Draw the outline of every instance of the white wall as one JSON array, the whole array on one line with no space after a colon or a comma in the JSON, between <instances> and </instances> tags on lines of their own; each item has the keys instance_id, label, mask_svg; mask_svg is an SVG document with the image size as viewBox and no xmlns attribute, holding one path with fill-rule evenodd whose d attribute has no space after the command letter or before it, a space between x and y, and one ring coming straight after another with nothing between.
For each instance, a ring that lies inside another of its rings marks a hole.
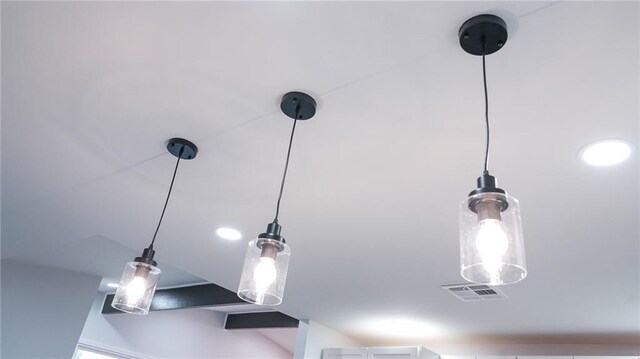
<instances>
[{"instance_id":1,"label":"white wall","mask_svg":"<svg viewBox=\"0 0 640 359\"><path fill-rule=\"evenodd\" d=\"M195 309L151 312L145 316L118 314L101 315L101 310L104 300L104 294L99 294L96 298L79 341L109 349L143 357L178 358L292 358L293 354L269 339L256 330L234 330L228 331L224 329L225 314L204 309Z\"/></svg>"},{"instance_id":2,"label":"white wall","mask_svg":"<svg viewBox=\"0 0 640 359\"><path fill-rule=\"evenodd\" d=\"M321 354L323 348L342 348L359 347L363 346L361 343L339 332L312 321L300 321L298 336L296 344L295 359L321 359Z\"/></svg>"},{"instance_id":3,"label":"white wall","mask_svg":"<svg viewBox=\"0 0 640 359\"><path fill-rule=\"evenodd\" d=\"M1 264L2 280L1 286L2 302L2 321L1 325L2 337L2 358L68 358L72 356L101 279L95 276L35 265L11 259L4 259Z\"/></svg>"}]
</instances>

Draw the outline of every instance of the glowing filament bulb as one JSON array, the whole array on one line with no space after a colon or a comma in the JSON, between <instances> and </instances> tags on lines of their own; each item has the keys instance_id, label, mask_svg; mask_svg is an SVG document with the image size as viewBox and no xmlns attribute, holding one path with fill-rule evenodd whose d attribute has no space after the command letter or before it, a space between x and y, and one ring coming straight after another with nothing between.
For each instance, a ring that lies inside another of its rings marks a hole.
<instances>
[{"instance_id":1,"label":"glowing filament bulb","mask_svg":"<svg viewBox=\"0 0 640 359\"><path fill-rule=\"evenodd\" d=\"M509 238L500 221L495 219L485 219L479 222L479 229L477 234L475 243L479 254L482 260L483 266L492 278L497 278L501 267L504 254L507 252L509 245Z\"/></svg>"},{"instance_id":2,"label":"glowing filament bulb","mask_svg":"<svg viewBox=\"0 0 640 359\"><path fill-rule=\"evenodd\" d=\"M141 299L144 295L146 291L146 281L143 277L135 276L127 286L126 289L127 302L132 305Z\"/></svg>"},{"instance_id":3,"label":"glowing filament bulb","mask_svg":"<svg viewBox=\"0 0 640 359\"><path fill-rule=\"evenodd\" d=\"M256 283L258 290L265 291L270 285L274 283L277 277L277 272L275 266L275 259L268 257L260 257L259 262L256 266L254 272L254 279Z\"/></svg>"}]
</instances>

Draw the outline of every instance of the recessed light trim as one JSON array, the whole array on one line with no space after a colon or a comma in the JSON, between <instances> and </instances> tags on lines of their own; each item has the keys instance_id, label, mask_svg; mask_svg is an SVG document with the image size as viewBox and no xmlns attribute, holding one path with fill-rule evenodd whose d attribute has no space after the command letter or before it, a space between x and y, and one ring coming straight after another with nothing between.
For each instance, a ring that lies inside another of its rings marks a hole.
<instances>
[{"instance_id":1,"label":"recessed light trim","mask_svg":"<svg viewBox=\"0 0 640 359\"><path fill-rule=\"evenodd\" d=\"M216 234L220 237L224 239L231 240L238 240L242 239L242 234L238 231L232 228L225 227L221 227L216 230Z\"/></svg>"},{"instance_id":2,"label":"recessed light trim","mask_svg":"<svg viewBox=\"0 0 640 359\"><path fill-rule=\"evenodd\" d=\"M632 144L626 140L618 139L604 139L589 144L585 146L580 150L579 155L580 159L587 164L599 167L612 166L623 162L629 158L632 153Z\"/></svg>"}]
</instances>

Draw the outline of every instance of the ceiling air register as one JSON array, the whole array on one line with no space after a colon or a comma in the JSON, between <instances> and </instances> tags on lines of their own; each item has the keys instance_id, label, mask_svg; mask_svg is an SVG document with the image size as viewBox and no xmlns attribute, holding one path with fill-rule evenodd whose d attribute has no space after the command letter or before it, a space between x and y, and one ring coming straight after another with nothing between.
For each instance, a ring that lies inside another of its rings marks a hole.
<instances>
[{"instance_id":1,"label":"ceiling air register","mask_svg":"<svg viewBox=\"0 0 640 359\"><path fill-rule=\"evenodd\" d=\"M111 305L114 308L127 313L144 315L148 314L155 291L161 272L157 266L157 262L153 259L155 254L153 247L159 229L167 207L179 165L181 159L190 160L196 157L198 150L194 144L184 139L178 138L173 138L167 142L167 150L173 155L178 158L175 167L169 189L160 218L150 245L144 249L142 255L127 263Z\"/></svg>"},{"instance_id":2,"label":"ceiling air register","mask_svg":"<svg viewBox=\"0 0 640 359\"><path fill-rule=\"evenodd\" d=\"M505 45L508 36L505 22L497 16L485 14L473 17L465 22L459 30L460 45L467 53L482 57L482 67L485 101L486 142L483 172L477 180L477 186L460 205L460 244L461 274L463 278L471 282L490 285L501 285L515 283L525 278L527 274L520 213L518 201L497 186L496 178L489 174L488 167L490 131L485 56L500 50Z\"/></svg>"}]
</instances>

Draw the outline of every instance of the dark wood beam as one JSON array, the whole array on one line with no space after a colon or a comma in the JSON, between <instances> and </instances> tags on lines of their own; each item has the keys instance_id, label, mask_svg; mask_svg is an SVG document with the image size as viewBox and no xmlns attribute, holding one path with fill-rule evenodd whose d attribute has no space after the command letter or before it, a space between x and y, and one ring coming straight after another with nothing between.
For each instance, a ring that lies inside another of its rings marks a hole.
<instances>
[{"instance_id":1,"label":"dark wood beam","mask_svg":"<svg viewBox=\"0 0 640 359\"><path fill-rule=\"evenodd\" d=\"M229 305L248 304L240 298L233 292L210 282L209 284L196 285L192 286L156 290L150 309L152 311L168 310ZM115 295L111 294L107 296L102 309L102 314L109 314L124 313L110 306Z\"/></svg>"},{"instance_id":2,"label":"dark wood beam","mask_svg":"<svg viewBox=\"0 0 640 359\"><path fill-rule=\"evenodd\" d=\"M248 313L228 314L225 324L225 329L229 330L242 329L280 328L298 328L299 321L296 319L279 312L260 312L258 313Z\"/></svg>"},{"instance_id":3,"label":"dark wood beam","mask_svg":"<svg viewBox=\"0 0 640 359\"><path fill-rule=\"evenodd\" d=\"M150 309L150 311L173 310L185 309L203 307L212 307L230 305L245 305L250 306L250 304L242 300L233 292L215 284L205 284L174 288L156 290ZM225 329L231 330L238 329L283 328L298 328L298 320L279 312L259 312L257 313L246 313L228 314L225 323ZM107 296L102 309L102 314L111 314L124 313L110 306L115 295L111 294Z\"/></svg>"}]
</instances>

